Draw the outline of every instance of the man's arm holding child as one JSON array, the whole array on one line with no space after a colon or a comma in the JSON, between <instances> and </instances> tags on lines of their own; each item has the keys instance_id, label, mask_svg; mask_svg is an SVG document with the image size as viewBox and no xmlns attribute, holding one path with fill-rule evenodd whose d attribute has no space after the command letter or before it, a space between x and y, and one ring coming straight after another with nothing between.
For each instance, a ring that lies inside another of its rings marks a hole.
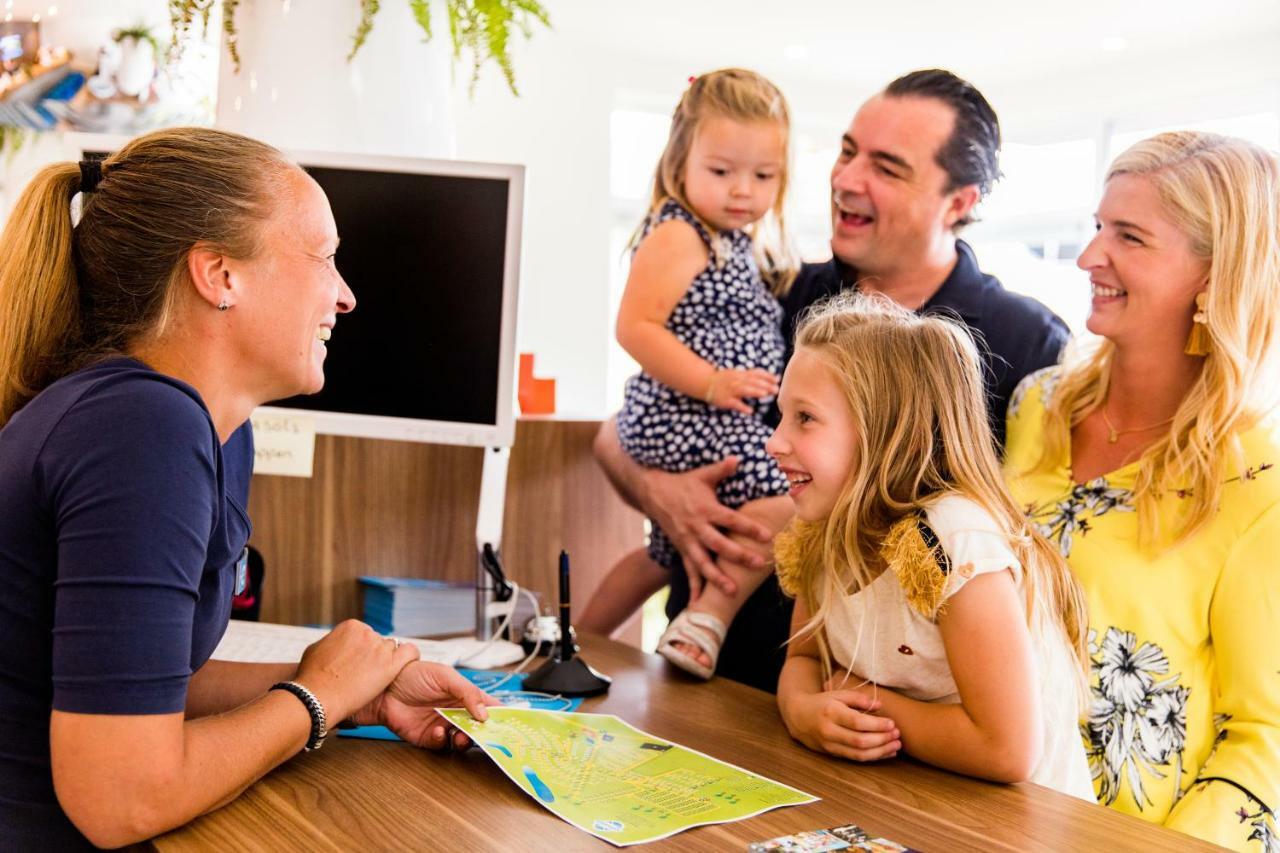
<instances>
[{"instance_id":1,"label":"man's arm holding child","mask_svg":"<svg viewBox=\"0 0 1280 853\"><path fill-rule=\"evenodd\" d=\"M732 532L766 544L772 539L766 526L743 513L720 504L716 495L716 484L733 473L738 465L737 457L727 457L719 462L681 473L672 473L639 465L624 452L619 444L615 418L603 423L592 446L597 460L615 488L626 502L655 520L680 551L690 582L691 600L696 599L704 578L732 596L736 590L733 583L716 564L714 555L749 568L763 569L769 566L768 556L733 541L727 534Z\"/></svg>"}]
</instances>

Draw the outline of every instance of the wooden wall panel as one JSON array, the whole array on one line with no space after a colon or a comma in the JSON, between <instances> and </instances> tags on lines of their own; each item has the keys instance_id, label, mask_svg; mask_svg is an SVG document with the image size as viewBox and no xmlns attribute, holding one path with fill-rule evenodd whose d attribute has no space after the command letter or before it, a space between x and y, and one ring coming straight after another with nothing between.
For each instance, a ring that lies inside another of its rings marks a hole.
<instances>
[{"instance_id":1,"label":"wooden wall panel","mask_svg":"<svg viewBox=\"0 0 1280 853\"><path fill-rule=\"evenodd\" d=\"M329 624L361 613L357 576L375 574L473 581L475 569L474 533L483 449L318 435L312 479L254 476L250 502L254 545L263 552L267 570L261 618L291 624ZM642 517L621 502L595 464L589 447L599 423L583 421L520 420L509 470L502 553L509 575L522 585L542 593L544 604L554 605L558 595L557 558L562 546L572 554L575 606L581 608L613 561L642 542ZM630 642L639 642L637 622L622 634Z\"/></svg>"},{"instance_id":2,"label":"wooden wall panel","mask_svg":"<svg viewBox=\"0 0 1280 853\"><path fill-rule=\"evenodd\" d=\"M544 605L555 606L558 601L558 555L562 548L571 555L573 611L580 612L614 562L628 551L643 544L643 516L623 504L599 469L589 449L599 423L529 420L520 422L512 455L504 520L504 561L509 573L516 581L542 593ZM639 645L639 618L631 620L616 636L635 645Z\"/></svg>"}]
</instances>

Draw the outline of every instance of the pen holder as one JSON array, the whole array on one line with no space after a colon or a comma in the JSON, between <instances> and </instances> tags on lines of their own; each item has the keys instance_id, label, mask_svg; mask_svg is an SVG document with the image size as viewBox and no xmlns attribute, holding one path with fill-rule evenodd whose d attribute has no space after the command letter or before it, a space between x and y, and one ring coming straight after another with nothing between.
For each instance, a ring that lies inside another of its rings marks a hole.
<instances>
[{"instance_id":1,"label":"pen holder","mask_svg":"<svg viewBox=\"0 0 1280 853\"><path fill-rule=\"evenodd\" d=\"M607 691L612 680L597 672L575 655L576 645L570 618L571 601L570 594L569 559L567 552L562 550L559 559L560 591L560 623L558 653L554 655L525 680L525 689L570 697L599 695Z\"/></svg>"},{"instance_id":2,"label":"pen holder","mask_svg":"<svg viewBox=\"0 0 1280 853\"><path fill-rule=\"evenodd\" d=\"M524 688L528 690L571 697L587 697L606 693L611 684L611 679L595 671L580 658L575 656L567 660L556 657L551 658L525 680Z\"/></svg>"}]
</instances>

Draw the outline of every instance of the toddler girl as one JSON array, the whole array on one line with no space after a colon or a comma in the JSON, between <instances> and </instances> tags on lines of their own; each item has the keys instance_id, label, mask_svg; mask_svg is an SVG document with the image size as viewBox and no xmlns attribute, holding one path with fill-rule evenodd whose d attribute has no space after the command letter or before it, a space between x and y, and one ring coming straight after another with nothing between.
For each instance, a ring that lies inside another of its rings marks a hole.
<instances>
[{"instance_id":1,"label":"toddler girl","mask_svg":"<svg viewBox=\"0 0 1280 853\"><path fill-rule=\"evenodd\" d=\"M643 368L627 385L617 430L622 449L640 464L678 473L737 456L737 473L718 484L718 497L726 506L738 507L776 532L791 518L786 481L763 449L771 431L762 419L776 395L785 352L778 296L785 292L796 272L786 245L782 211L787 181L789 118L785 99L773 84L753 72L729 68L693 79L674 113L669 138L656 172L650 210L633 241L632 265L617 322L617 339ZM668 626L658 650L675 664L703 678L711 678L727 624L764 575L720 562L737 589L733 596L709 586ZM623 622L643 601L667 583L680 555L656 523L647 549L630 553L612 569L583 615L579 628L607 634Z\"/></svg>"}]
</instances>

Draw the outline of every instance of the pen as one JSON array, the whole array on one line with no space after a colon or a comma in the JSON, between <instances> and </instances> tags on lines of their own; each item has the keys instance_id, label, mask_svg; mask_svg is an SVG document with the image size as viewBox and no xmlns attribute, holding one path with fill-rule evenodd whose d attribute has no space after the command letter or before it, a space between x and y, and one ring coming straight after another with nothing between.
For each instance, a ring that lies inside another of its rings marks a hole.
<instances>
[{"instance_id":1,"label":"pen","mask_svg":"<svg viewBox=\"0 0 1280 853\"><path fill-rule=\"evenodd\" d=\"M560 587L560 661L569 661L573 656L573 640L571 635L570 612L569 556L566 551L562 550L559 557Z\"/></svg>"}]
</instances>

